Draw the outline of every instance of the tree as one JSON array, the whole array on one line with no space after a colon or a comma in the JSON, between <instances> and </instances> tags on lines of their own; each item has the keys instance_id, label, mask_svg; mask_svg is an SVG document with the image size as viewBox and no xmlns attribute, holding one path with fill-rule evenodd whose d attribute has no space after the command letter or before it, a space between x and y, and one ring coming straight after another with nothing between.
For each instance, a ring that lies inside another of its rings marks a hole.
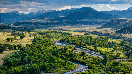
<instances>
[{"instance_id":1,"label":"tree","mask_svg":"<svg viewBox=\"0 0 132 74\"><path fill-rule=\"evenodd\" d=\"M132 50L131 52L132 48L129 44L124 44L124 49L123 50L125 54L128 58L130 57Z\"/></svg>"},{"instance_id":2,"label":"tree","mask_svg":"<svg viewBox=\"0 0 132 74\"><path fill-rule=\"evenodd\" d=\"M77 49L74 45L74 50L78 50Z\"/></svg>"},{"instance_id":3,"label":"tree","mask_svg":"<svg viewBox=\"0 0 132 74\"><path fill-rule=\"evenodd\" d=\"M2 46L0 46L0 52L1 54L4 50L3 51Z\"/></svg>"},{"instance_id":4,"label":"tree","mask_svg":"<svg viewBox=\"0 0 132 74\"><path fill-rule=\"evenodd\" d=\"M116 43L113 48L113 50L117 52L118 48L117 50L118 45Z\"/></svg>"},{"instance_id":5,"label":"tree","mask_svg":"<svg viewBox=\"0 0 132 74\"><path fill-rule=\"evenodd\" d=\"M16 45L13 45L14 49L16 49Z\"/></svg>"},{"instance_id":6,"label":"tree","mask_svg":"<svg viewBox=\"0 0 132 74\"><path fill-rule=\"evenodd\" d=\"M92 36L90 36L90 45L92 45Z\"/></svg>"},{"instance_id":7,"label":"tree","mask_svg":"<svg viewBox=\"0 0 132 74\"><path fill-rule=\"evenodd\" d=\"M17 35L14 35L14 39L16 39Z\"/></svg>"},{"instance_id":8,"label":"tree","mask_svg":"<svg viewBox=\"0 0 132 74\"><path fill-rule=\"evenodd\" d=\"M20 39L23 39L25 37L24 33L21 33L20 35Z\"/></svg>"},{"instance_id":9,"label":"tree","mask_svg":"<svg viewBox=\"0 0 132 74\"><path fill-rule=\"evenodd\" d=\"M14 39L15 38L11 38L11 43Z\"/></svg>"},{"instance_id":10,"label":"tree","mask_svg":"<svg viewBox=\"0 0 132 74\"><path fill-rule=\"evenodd\" d=\"M98 43L97 45L97 40L96 38L94 45L95 43L94 47L95 51L97 51Z\"/></svg>"},{"instance_id":11,"label":"tree","mask_svg":"<svg viewBox=\"0 0 132 74\"><path fill-rule=\"evenodd\" d=\"M10 40L10 38L5 39L9 42Z\"/></svg>"},{"instance_id":12,"label":"tree","mask_svg":"<svg viewBox=\"0 0 132 74\"><path fill-rule=\"evenodd\" d=\"M83 61L84 59L85 54L86 56L86 51L82 51L81 54L83 57Z\"/></svg>"}]
</instances>

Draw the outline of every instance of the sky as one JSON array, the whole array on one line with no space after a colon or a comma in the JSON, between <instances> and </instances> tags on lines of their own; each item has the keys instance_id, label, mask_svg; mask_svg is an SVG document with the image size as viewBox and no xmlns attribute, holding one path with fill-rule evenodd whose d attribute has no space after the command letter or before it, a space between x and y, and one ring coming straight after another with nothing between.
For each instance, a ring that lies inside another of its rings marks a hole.
<instances>
[{"instance_id":1,"label":"sky","mask_svg":"<svg viewBox=\"0 0 132 74\"><path fill-rule=\"evenodd\" d=\"M132 0L0 0L0 12L3 13L15 11L18 11L20 13L24 13L26 14L31 12L35 12L41 10L62 10L74 8L89 7L93 8L99 11L110 11L115 9L116 10L126 10L131 7L132 7Z\"/></svg>"}]
</instances>

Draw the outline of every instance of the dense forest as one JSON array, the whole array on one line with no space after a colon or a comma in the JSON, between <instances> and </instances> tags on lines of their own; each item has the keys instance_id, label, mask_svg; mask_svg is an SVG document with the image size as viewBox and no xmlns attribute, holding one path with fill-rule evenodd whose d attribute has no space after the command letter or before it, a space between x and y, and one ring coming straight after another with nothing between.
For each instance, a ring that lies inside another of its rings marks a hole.
<instances>
[{"instance_id":1,"label":"dense forest","mask_svg":"<svg viewBox=\"0 0 132 74\"><path fill-rule=\"evenodd\" d=\"M113 55L113 52L119 50L123 50L124 54L128 56L129 59L132 49L130 41L129 43L125 42L125 41L118 44L114 42L110 42L108 41L109 37L100 37L94 38L91 36L73 36L71 35L73 34L59 31L37 31L37 32L33 34L34 38L32 42L32 44L27 44L25 47L21 45L16 46L14 45L6 44L2 44L0 45L1 49L0 49L2 54L3 48L4 50L8 49L13 50L15 49L20 51L15 52L11 54L11 55L4 58L3 57L4 62L2 66L0 66L0 73L5 74L11 73L16 74L21 74L25 73L29 74L32 73L36 74L43 73L63 73L69 70L74 70L78 67L76 65L70 62L70 61L79 63L88 66L88 70L84 73L92 74L94 73L101 74L109 74L122 73L120 74L132 73L132 67L127 65L122 64L120 61L115 61L114 59L118 57L119 57L120 54ZM76 47L87 48L90 50L94 51L99 52L104 55L103 59L86 54L86 52L85 51L77 53L75 53ZM68 45L63 48L62 45L60 45L56 46L54 42L56 40L60 40L60 41L68 43L78 45L76 46L68 46ZM110 52L104 52L100 50L99 51L99 47L110 48L114 50ZM15 32L11 34L17 35L19 33L15 33ZM86 46L92 46L95 48L90 48Z\"/></svg>"},{"instance_id":2,"label":"dense forest","mask_svg":"<svg viewBox=\"0 0 132 74\"><path fill-rule=\"evenodd\" d=\"M117 50L122 51L123 51L128 58L130 58L128 57L132 54L131 50L132 52L132 46L131 48L132 43L130 41L128 44L128 41L123 41L119 44L112 41L113 42L108 41L109 37L108 36L106 37L102 37L100 36L96 38L92 38L92 36L66 36L68 37L64 37L60 40L63 42L64 42L77 45L80 47L83 47L93 51L100 52L100 54L104 54L107 53L100 50L102 49L101 48L106 48L107 48L107 50L109 49L108 48L111 50L111 54L112 52L114 55L114 51L119 51ZM115 58L119 57L120 54L117 54L112 57ZM91 48L87 46L92 46L95 48ZM98 48L99 47L102 47L100 48ZM108 52L109 52L109 51L106 51Z\"/></svg>"}]
</instances>

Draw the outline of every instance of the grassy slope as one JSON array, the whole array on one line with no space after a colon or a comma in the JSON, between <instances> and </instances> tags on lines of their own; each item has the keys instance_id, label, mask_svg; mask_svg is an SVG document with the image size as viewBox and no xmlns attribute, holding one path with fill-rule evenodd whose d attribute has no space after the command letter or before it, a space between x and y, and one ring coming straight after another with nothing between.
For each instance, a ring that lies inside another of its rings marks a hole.
<instances>
[{"instance_id":1,"label":"grassy slope","mask_svg":"<svg viewBox=\"0 0 132 74\"><path fill-rule=\"evenodd\" d=\"M7 43L6 38L14 38L14 36L11 36L11 33L7 33L3 34L4 33L0 32L0 43L3 44L17 44L15 45L20 44L21 44L25 46L27 44L31 44L34 37L33 36L31 37L30 38L28 33L26 33L26 37L25 37L22 39L20 39L20 36L16 37L16 40L11 41L13 42L8 42Z\"/></svg>"}]
</instances>

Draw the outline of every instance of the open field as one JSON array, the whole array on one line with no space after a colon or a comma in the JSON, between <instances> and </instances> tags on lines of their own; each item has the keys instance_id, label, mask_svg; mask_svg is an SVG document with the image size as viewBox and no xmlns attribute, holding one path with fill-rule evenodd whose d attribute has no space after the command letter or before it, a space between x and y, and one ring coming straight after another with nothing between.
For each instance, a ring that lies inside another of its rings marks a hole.
<instances>
[{"instance_id":1,"label":"open field","mask_svg":"<svg viewBox=\"0 0 132 74\"><path fill-rule=\"evenodd\" d=\"M72 35L84 35L83 31L82 33L80 32L75 32L65 31L61 31L64 32L72 33Z\"/></svg>"},{"instance_id":2,"label":"open field","mask_svg":"<svg viewBox=\"0 0 132 74\"><path fill-rule=\"evenodd\" d=\"M16 39L11 42L7 42L6 39L9 38L14 38L14 36L11 36L11 33L4 33L0 32L0 43L3 44L13 44L18 45L16 44L21 44L25 46L27 44L31 44L34 37L32 35L30 38L28 33L26 33L24 38L22 39L20 39L20 36L17 36Z\"/></svg>"},{"instance_id":3,"label":"open field","mask_svg":"<svg viewBox=\"0 0 132 74\"><path fill-rule=\"evenodd\" d=\"M78 25L74 26L65 26L53 27L53 29L60 29L74 31L95 31L109 33L107 32L111 32L114 31L112 32L116 31L111 29L113 28L109 28L97 29L95 28L102 26L100 25L101 26L95 25Z\"/></svg>"},{"instance_id":4,"label":"open field","mask_svg":"<svg viewBox=\"0 0 132 74\"><path fill-rule=\"evenodd\" d=\"M92 34L88 36L92 36L92 38L97 38L98 36L99 35L95 35Z\"/></svg>"},{"instance_id":5,"label":"open field","mask_svg":"<svg viewBox=\"0 0 132 74\"><path fill-rule=\"evenodd\" d=\"M112 42L112 41L119 44L120 43L122 42L118 39L110 39L107 41Z\"/></svg>"}]
</instances>

